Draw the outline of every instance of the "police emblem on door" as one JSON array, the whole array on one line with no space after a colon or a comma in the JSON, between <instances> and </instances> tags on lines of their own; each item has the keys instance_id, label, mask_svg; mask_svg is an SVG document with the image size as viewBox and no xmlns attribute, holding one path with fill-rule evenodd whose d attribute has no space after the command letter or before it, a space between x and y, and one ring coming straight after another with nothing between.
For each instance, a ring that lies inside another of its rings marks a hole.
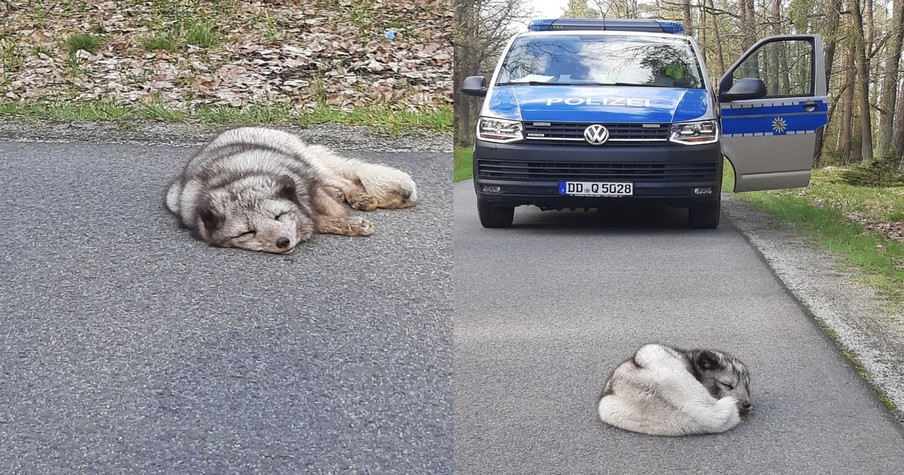
<instances>
[{"instance_id":1,"label":"police emblem on door","mask_svg":"<svg viewBox=\"0 0 904 475\"><path fill-rule=\"evenodd\" d=\"M584 137L587 142L593 145L603 145L609 138L609 131L603 126L599 124L594 124L587 127L584 131Z\"/></svg>"}]
</instances>

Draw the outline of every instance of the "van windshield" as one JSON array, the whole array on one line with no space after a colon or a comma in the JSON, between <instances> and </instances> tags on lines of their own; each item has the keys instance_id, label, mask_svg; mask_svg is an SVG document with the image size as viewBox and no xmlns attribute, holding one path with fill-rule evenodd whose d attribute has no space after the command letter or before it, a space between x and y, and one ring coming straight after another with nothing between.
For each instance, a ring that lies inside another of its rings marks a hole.
<instances>
[{"instance_id":1,"label":"van windshield","mask_svg":"<svg viewBox=\"0 0 904 475\"><path fill-rule=\"evenodd\" d=\"M589 35L523 37L515 40L501 67L496 85L618 85L689 88L703 88L701 69L689 42L680 38L645 37L614 35L599 36Z\"/></svg>"}]
</instances>

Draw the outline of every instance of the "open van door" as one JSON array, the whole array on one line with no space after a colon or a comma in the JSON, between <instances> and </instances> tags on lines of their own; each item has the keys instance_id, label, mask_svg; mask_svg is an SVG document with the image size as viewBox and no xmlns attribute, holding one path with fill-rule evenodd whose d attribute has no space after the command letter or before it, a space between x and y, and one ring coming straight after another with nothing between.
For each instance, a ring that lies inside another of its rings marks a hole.
<instances>
[{"instance_id":1,"label":"open van door","mask_svg":"<svg viewBox=\"0 0 904 475\"><path fill-rule=\"evenodd\" d=\"M722 131L722 150L732 164L735 171L735 192L803 187L808 185L816 150L817 134L821 134L828 119L827 89L822 40L819 35L788 35L765 38L754 45L730 68L720 81L719 91Z\"/></svg>"}]
</instances>

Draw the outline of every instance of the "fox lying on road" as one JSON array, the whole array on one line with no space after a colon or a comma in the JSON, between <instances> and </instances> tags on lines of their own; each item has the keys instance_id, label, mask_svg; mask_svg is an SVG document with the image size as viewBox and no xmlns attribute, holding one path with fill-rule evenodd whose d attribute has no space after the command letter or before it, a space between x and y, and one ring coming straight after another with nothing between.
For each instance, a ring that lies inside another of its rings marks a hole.
<instances>
[{"instance_id":1,"label":"fox lying on road","mask_svg":"<svg viewBox=\"0 0 904 475\"><path fill-rule=\"evenodd\" d=\"M351 215L345 203L358 210L369 211L379 208L409 208L418 200L415 183L407 173L387 166L341 157L325 147L303 143L297 136L274 129L245 127L225 131L193 156L178 179L173 182L166 196L166 207L180 218L180 223L209 245L278 253L291 253L299 243L307 241L315 232L364 237L373 233L373 225L366 219Z\"/></svg>"},{"instance_id":2,"label":"fox lying on road","mask_svg":"<svg viewBox=\"0 0 904 475\"><path fill-rule=\"evenodd\" d=\"M752 410L749 393L749 375L743 363L727 353L708 349L686 351L657 344L649 344L642 347L628 360L616 368L607 382L598 405L599 416L605 423L627 430L655 435L681 435L725 432L739 423L741 414Z\"/></svg>"}]
</instances>

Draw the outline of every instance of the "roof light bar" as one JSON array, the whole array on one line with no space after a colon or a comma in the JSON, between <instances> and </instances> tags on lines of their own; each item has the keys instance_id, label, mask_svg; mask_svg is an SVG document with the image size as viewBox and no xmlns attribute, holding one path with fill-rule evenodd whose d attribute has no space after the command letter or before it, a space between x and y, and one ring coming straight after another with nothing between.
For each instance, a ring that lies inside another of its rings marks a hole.
<instances>
[{"instance_id":1,"label":"roof light bar","mask_svg":"<svg viewBox=\"0 0 904 475\"><path fill-rule=\"evenodd\" d=\"M579 30L616 31L653 32L662 33L683 34L685 30L683 24L679 22L662 20L624 19L615 19L611 20L601 19L581 19L562 18L558 19L540 19L531 21L528 27L528 31L556 31Z\"/></svg>"}]
</instances>

